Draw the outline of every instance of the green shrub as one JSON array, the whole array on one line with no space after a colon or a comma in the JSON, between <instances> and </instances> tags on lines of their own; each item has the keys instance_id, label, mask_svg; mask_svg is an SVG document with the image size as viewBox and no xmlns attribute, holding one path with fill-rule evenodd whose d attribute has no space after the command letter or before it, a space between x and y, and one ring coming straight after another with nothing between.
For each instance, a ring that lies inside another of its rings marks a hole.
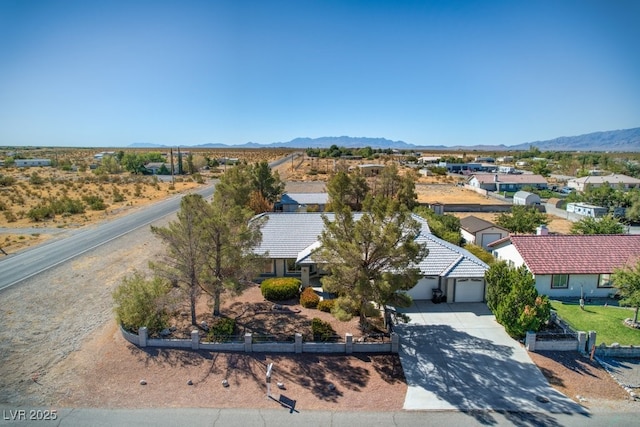
<instances>
[{"instance_id":1,"label":"green shrub","mask_svg":"<svg viewBox=\"0 0 640 427\"><path fill-rule=\"evenodd\" d=\"M153 335L166 328L169 316L164 307L165 300L171 288L169 284L157 277L151 280L147 280L138 272L129 277L125 277L113 294L117 321L127 330L136 333L140 327L147 327L149 334Z\"/></svg>"},{"instance_id":2,"label":"green shrub","mask_svg":"<svg viewBox=\"0 0 640 427\"><path fill-rule=\"evenodd\" d=\"M331 312L332 309L335 304L336 299L327 299L320 301L317 306L317 309L324 312Z\"/></svg>"},{"instance_id":3,"label":"green shrub","mask_svg":"<svg viewBox=\"0 0 640 427\"><path fill-rule=\"evenodd\" d=\"M214 321L208 332L207 336L208 342L221 342L228 341L230 337L234 334L236 322L235 319L229 318L219 318Z\"/></svg>"},{"instance_id":4,"label":"green shrub","mask_svg":"<svg viewBox=\"0 0 640 427\"><path fill-rule=\"evenodd\" d=\"M30 209L27 213L27 217L36 222L42 221L46 219L50 219L55 217L55 214L51 206L47 205L42 205L42 204Z\"/></svg>"},{"instance_id":5,"label":"green shrub","mask_svg":"<svg viewBox=\"0 0 640 427\"><path fill-rule=\"evenodd\" d=\"M297 297L301 283L300 279L294 278L271 278L263 281L260 286L262 294L265 299L272 301L280 301L292 299Z\"/></svg>"},{"instance_id":6,"label":"green shrub","mask_svg":"<svg viewBox=\"0 0 640 427\"><path fill-rule=\"evenodd\" d=\"M35 186L39 186L45 183L43 178L39 176L37 172L33 172L30 177L29 180L30 184L34 185Z\"/></svg>"},{"instance_id":7,"label":"green shrub","mask_svg":"<svg viewBox=\"0 0 640 427\"><path fill-rule=\"evenodd\" d=\"M13 185L16 181L14 177L8 176L0 175L0 186L7 187Z\"/></svg>"},{"instance_id":8,"label":"green shrub","mask_svg":"<svg viewBox=\"0 0 640 427\"><path fill-rule=\"evenodd\" d=\"M106 209L106 205L101 197L93 195L88 195L90 196L83 196L83 200L89 205L90 209L95 210L104 210Z\"/></svg>"},{"instance_id":9,"label":"green shrub","mask_svg":"<svg viewBox=\"0 0 640 427\"><path fill-rule=\"evenodd\" d=\"M300 296L300 303L303 307L308 308L316 308L320 301L320 297L316 293L311 287L306 287L303 291Z\"/></svg>"},{"instance_id":10,"label":"green shrub","mask_svg":"<svg viewBox=\"0 0 640 427\"><path fill-rule=\"evenodd\" d=\"M313 339L315 341L328 341L332 339L336 336L336 332L332 327L330 323L324 321L318 318L313 318L311 323Z\"/></svg>"},{"instance_id":11,"label":"green shrub","mask_svg":"<svg viewBox=\"0 0 640 427\"><path fill-rule=\"evenodd\" d=\"M339 297L333 301L335 301L331 311L334 317L341 321L349 321L355 316L359 316L359 307L358 303L347 297Z\"/></svg>"},{"instance_id":12,"label":"green shrub","mask_svg":"<svg viewBox=\"0 0 640 427\"><path fill-rule=\"evenodd\" d=\"M13 210L4 210L3 213L7 222L12 223L10 222L15 222L17 221L17 217L16 216L12 211Z\"/></svg>"}]
</instances>

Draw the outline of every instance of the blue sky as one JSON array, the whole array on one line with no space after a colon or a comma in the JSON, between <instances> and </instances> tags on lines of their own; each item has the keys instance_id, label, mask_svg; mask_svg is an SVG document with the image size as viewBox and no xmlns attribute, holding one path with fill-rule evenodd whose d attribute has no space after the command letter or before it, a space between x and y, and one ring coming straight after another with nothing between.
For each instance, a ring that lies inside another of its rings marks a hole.
<instances>
[{"instance_id":1,"label":"blue sky","mask_svg":"<svg viewBox=\"0 0 640 427\"><path fill-rule=\"evenodd\" d=\"M383 137L421 145L512 144L640 126L640 2L635 0L439 1L311 1L212 1L84 1L0 0L0 145L125 146L134 142L189 145L209 143L282 142L298 137L347 136Z\"/></svg>"}]
</instances>

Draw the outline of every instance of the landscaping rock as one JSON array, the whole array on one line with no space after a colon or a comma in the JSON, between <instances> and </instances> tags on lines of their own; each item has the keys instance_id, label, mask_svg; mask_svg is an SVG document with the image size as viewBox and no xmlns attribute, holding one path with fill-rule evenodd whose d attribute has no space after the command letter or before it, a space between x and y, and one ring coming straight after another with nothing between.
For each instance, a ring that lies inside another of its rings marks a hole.
<instances>
[{"instance_id":1,"label":"landscaping rock","mask_svg":"<svg viewBox=\"0 0 640 427\"><path fill-rule=\"evenodd\" d=\"M147 385L147 384L146 380L143 379L139 381L140 385Z\"/></svg>"}]
</instances>

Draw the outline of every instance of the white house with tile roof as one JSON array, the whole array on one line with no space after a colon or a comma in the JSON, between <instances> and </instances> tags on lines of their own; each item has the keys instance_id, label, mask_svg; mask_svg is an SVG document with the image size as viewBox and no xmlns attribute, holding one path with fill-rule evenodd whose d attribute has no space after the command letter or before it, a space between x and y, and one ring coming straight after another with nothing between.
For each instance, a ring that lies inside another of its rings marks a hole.
<instances>
[{"instance_id":1,"label":"white house with tile roof","mask_svg":"<svg viewBox=\"0 0 640 427\"><path fill-rule=\"evenodd\" d=\"M322 267L313 258L313 253L320 245L319 238L324 227L322 214L302 212L298 213L279 213L265 213L257 216L265 220L262 230L262 242L254 251L260 254L269 253L262 277L277 276L291 276L300 277L305 287L323 274ZM416 215L412 217L421 224L421 232L417 240L426 244L430 253L418 265L423 275L415 287L407 292L415 299L432 299L432 289L440 289L446 296L448 302L484 302L485 292L484 274L488 267L485 263L464 249L449 243L432 235L426 220ZM334 213L326 213L328 219L334 221ZM354 219L358 220L363 213L354 213Z\"/></svg>"},{"instance_id":2,"label":"white house with tile roof","mask_svg":"<svg viewBox=\"0 0 640 427\"><path fill-rule=\"evenodd\" d=\"M581 293L586 297L606 297L615 292L611 282L611 275L615 269L636 262L640 256L640 235L544 235L513 235L489 245L495 257L516 267L525 265L535 278L536 288L539 293L551 297L580 297Z\"/></svg>"},{"instance_id":3,"label":"white house with tile roof","mask_svg":"<svg viewBox=\"0 0 640 427\"><path fill-rule=\"evenodd\" d=\"M625 191L634 188L640 188L640 179L620 174L611 174L609 175L599 176L591 175L579 178L571 179L567 181L567 186L581 192L585 191L588 185L589 187L596 188L603 186L609 186L615 189L620 188L624 189Z\"/></svg>"}]
</instances>

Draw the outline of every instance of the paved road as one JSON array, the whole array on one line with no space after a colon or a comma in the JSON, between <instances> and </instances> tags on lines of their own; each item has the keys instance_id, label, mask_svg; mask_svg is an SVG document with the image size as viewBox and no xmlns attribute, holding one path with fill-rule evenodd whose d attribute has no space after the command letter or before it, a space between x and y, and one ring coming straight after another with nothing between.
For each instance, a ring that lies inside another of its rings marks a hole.
<instances>
[{"instance_id":1,"label":"paved road","mask_svg":"<svg viewBox=\"0 0 640 427\"><path fill-rule=\"evenodd\" d=\"M419 411L373 412L291 411L284 408L276 408L267 410L244 409L166 408L138 409L103 409L93 408L71 409L56 409L56 420L52 421L29 420L29 415L44 415L44 411L31 413L29 408L16 408L0 407L0 426L25 426L23 425L72 427L79 426L206 426L244 427L261 426L281 426L285 425L310 426L354 427L359 426L375 427L400 426L529 426L571 427L598 426L636 426L638 414L613 412L593 414L564 414L476 411L470 412L450 411L423 412ZM27 420L11 420L24 415Z\"/></svg>"},{"instance_id":2,"label":"paved road","mask_svg":"<svg viewBox=\"0 0 640 427\"><path fill-rule=\"evenodd\" d=\"M9 287L46 270L76 257L88 251L175 212L178 208L183 195L177 195L171 198L138 210L123 217L97 225L74 230L68 238L50 241L36 247L14 254L0 258L0 290ZM214 193L215 183L194 191L204 197L209 197Z\"/></svg>"},{"instance_id":3,"label":"paved road","mask_svg":"<svg viewBox=\"0 0 640 427\"><path fill-rule=\"evenodd\" d=\"M147 225L165 216L173 213L178 209L182 195L178 195L157 203L120 218L94 226L85 227L71 232L71 236L63 239L50 241L42 245L14 254L0 258L0 291L55 266L63 263L97 247L124 235L136 229ZM215 187L215 183L194 191L206 198L212 196ZM301 155L298 151L268 164L273 168L285 162Z\"/></svg>"}]
</instances>

